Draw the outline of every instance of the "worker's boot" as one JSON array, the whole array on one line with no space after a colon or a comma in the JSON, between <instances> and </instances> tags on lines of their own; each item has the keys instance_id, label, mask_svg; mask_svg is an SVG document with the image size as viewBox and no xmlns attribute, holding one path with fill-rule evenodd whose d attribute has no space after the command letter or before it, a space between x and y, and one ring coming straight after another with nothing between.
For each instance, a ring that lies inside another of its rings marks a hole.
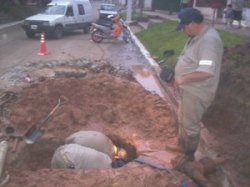
<instances>
[{"instance_id":1,"label":"worker's boot","mask_svg":"<svg viewBox=\"0 0 250 187\"><path fill-rule=\"evenodd\" d=\"M186 136L183 138L184 137L179 137L179 143L181 146L185 155L187 160L192 161L196 160L195 159L195 152L198 146L199 142L199 136Z\"/></svg>"},{"instance_id":2,"label":"worker's boot","mask_svg":"<svg viewBox=\"0 0 250 187\"><path fill-rule=\"evenodd\" d=\"M179 156L178 156L172 160L171 161L173 168L179 171L184 173L188 176L200 187L211 187L211 186L204 174L204 169L201 163L200 163L196 161L192 161L192 162L186 159L186 156L181 155Z\"/></svg>"}]
</instances>

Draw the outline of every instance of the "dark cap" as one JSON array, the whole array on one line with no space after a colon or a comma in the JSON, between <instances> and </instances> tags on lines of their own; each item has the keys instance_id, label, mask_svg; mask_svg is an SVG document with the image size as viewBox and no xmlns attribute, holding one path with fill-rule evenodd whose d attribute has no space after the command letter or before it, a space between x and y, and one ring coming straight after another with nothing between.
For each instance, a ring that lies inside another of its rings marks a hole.
<instances>
[{"instance_id":1,"label":"dark cap","mask_svg":"<svg viewBox=\"0 0 250 187\"><path fill-rule=\"evenodd\" d=\"M177 31L181 30L184 26L190 24L192 22L201 23L203 21L204 17L201 12L197 9L193 8L185 8L181 10L178 16L178 17L180 21L176 28Z\"/></svg>"}]
</instances>

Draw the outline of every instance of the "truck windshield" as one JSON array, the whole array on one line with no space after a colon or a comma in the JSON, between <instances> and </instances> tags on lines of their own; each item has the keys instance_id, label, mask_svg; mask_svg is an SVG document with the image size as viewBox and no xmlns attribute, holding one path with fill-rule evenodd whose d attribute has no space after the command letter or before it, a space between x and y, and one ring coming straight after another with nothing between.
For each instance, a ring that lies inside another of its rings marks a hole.
<instances>
[{"instance_id":1,"label":"truck windshield","mask_svg":"<svg viewBox=\"0 0 250 187\"><path fill-rule=\"evenodd\" d=\"M100 10L111 11L116 11L116 9L115 5L111 4L101 4L100 9Z\"/></svg>"},{"instance_id":2,"label":"truck windshield","mask_svg":"<svg viewBox=\"0 0 250 187\"><path fill-rule=\"evenodd\" d=\"M52 5L48 6L47 7L44 13L44 14L53 15L63 15L65 14L66 6L60 5L53 5L51 6Z\"/></svg>"}]
</instances>

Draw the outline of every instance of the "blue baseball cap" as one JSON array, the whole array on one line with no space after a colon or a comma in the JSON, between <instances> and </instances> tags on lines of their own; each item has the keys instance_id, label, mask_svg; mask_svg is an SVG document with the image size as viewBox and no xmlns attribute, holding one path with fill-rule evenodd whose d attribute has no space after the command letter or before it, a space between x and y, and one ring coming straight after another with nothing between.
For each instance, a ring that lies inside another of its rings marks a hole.
<instances>
[{"instance_id":1,"label":"blue baseball cap","mask_svg":"<svg viewBox=\"0 0 250 187\"><path fill-rule=\"evenodd\" d=\"M177 31L179 31L186 25L190 24L192 22L201 23L203 21L204 17L201 12L197 9L193 8L185 8L181 10L178 16L180 22L179 23L176 28Z\"/></svg>"}]
</instances>

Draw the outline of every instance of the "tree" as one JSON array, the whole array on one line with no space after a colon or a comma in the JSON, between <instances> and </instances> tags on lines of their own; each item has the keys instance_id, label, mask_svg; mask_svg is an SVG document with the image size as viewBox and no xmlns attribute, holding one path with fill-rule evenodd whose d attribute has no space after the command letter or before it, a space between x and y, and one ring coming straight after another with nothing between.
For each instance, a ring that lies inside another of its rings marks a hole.
<instances>
[{"instance_id":1,"label":"tree","mask_svg":"<svg viewBox=\"0 0 250 187\"><path fill-rule=\"evenodd\" d=\"M6 6L17 5L26 5L27 1L28 0L0 0L0 7Z\"/></svg>"}]
</instances>

